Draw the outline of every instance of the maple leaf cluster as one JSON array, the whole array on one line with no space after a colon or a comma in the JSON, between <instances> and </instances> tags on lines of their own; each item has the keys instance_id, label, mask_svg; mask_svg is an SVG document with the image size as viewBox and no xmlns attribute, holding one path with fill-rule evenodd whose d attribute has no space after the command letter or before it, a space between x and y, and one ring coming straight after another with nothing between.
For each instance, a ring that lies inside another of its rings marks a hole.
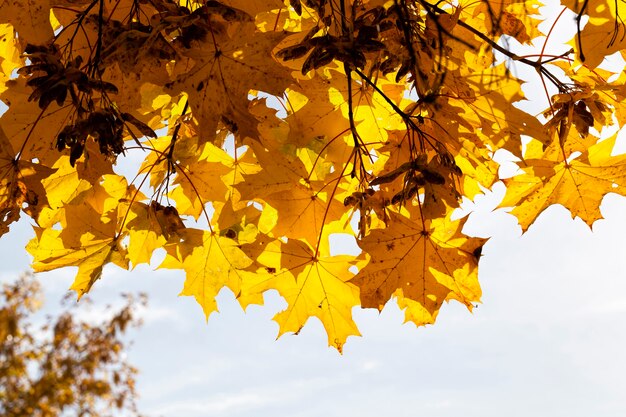
<instances>
[{"instance_id":1,"label":"maple leaf cluster","mask_svg":"<svg viewBox=\"0 0 626 417\"><path fill-rule=\"evenodd\" d=\"M263 292L276 289L289 305L275 317L281 333L298 332L311 316L320 319L331 344L340 351L348 336L360 334L350 315L354 306L381 308L394 297L410 321L418 325L433 323L442 304L453 299L471 308L482 296L476 273L485 239L464 235L465 218L455 216L463 198L470 200L503 179L508 189L501 206L510 207L525 231L549 205L561 204L590 225L600 217L599 205L605 193L624 193L626 155L612 155L616 137L604 138L611 127L615 133L626 121L624 73L602 67L604 56L625 51L622 3L610 1L563 1L562 15L574 16L578 30L560 56L544 53L551 36L539 31L541 4L535 0L478 1L380 0L223 0L219 1L131 0L11 0L0 3L0 98L8 107L0 119L0 234L24 213L34 221L35 236L27 246L37 272L73 265L79 269L72 287L82 297L102 275L103 266L112 263L126 269L150 262L156 250L166 253L160 267L184 270L186 278L181 294L195 297L207 317L216 310L215 296L225 287L232 291L243 306L263 303ZM534 116L515 106L525 98L514 68L531 68L545 89L544 113ZM522 174L502 179L494 155L500 150L513 154ZM357 240L361 254L339 254L329 243L338 234ZM539 46L536 55L519 56L503 45L521 44ZM120 174L134 163L135 177Z\"/></svg>"}]
</instances>

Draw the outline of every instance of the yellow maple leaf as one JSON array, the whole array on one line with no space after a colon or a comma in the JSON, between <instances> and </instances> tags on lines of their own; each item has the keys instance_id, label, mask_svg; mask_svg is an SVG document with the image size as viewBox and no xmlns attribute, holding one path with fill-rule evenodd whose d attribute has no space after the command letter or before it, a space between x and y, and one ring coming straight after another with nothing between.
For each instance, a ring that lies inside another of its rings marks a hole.
<instances>
[{"instance_id":1,"label":"yellow maple leaf","mask_svg":"<svg viewBox=\"0 0 626 417\"><path fill-rule=\"evenodd\" d=\"M246 270L253 262L238 247L235 240L219 235L215 232L204 231L197 229L189 228L180 232L181 241L166 245L168 255L160 267L164 268L183 269L187 273L183 289L179 295L193 296L202 308L207 320L213 312L217 311L217 305L215 298L222 288L228 288L243 302L244 306L250 303L261 303L263 297L240 297L243 277L252 273Z\"/></svg>"},{"instance_id":2,"label":"yellow maple leaf","mask_svg":"<svg viewBox=\"0 0 626 417\"><path fill-rule=\"evenodd\" d=\"M126 258L126 250L122 245L116 230L117 223L114 218L104 217L88 206L81 205L77 206L71 205L64 207L66 224L62 230L36 227L37 236L28 243L26 249L33 257L33 269L37 272L41 272L69 266L78 266L78 272L70 289L75 290L79 299L90 290L92 286L101 276L103 268L106 264L113 263L128 270L128 262Z\"/></svg>"},{"instance_id":3,"label":"yellow maple leaf","mask_svg":"<svg viewBox=\"0 0 626 417\"><path fill-rule=\"evenodd\" d=\"M47 203L46 191L41 181L52 174L54 170L39 164L17 159L12 147L2 128L0 126L0 236L8 232L10 223L18 220L22 209L32 217L36 217Z\"/></svg>"},{"instance_id":4,"label":"yellow maple leaf","mask_svg":"<svg viewBox=\"0 0 626 417\"><path fill-rule=\"evenodd\" d=\"M7 90L6 83L10 78L13 71L17 68L23 65L13 27L9 24L0 24L0 94Z\"/></svg>"},{"instance_id":5,"label":"yellow maple leaf","mask_svg":"<svg viewBox=\"0 0 626 417\"><path fill-rule=\"evenodd\" d=\"M359 246L372 257L369 262L351 281L361 289L361 302L364 307L382 308L397 290L401 290L403 298L412 300L420 304L424 313L416 315L408 315L407 319L418 317L416 324L423 324L431 321L424 319L425 315L433 320L443 301L452 297L460 301L471 309L472 303L480 299L481 291L477 279L477 268L479 252L486 240L479 238L469 238L460 233L465 220L452 221L447 218L430 221L424 219L414 210L414 218L409 218L401 214L391 213L388 228L372 230L369 235L359 241Z\"/></svg>"},{"instance_id":6,"label":"yellow maple leaf","mask_svg":"<svg viewBox=\"0 0 626 417\"><path fill-rule=\"evenodd\" d=\"M118 214L125 222L123 230L127 231L129 237L128 248L128 258L134 267L141 263L145 263L149 264L153 253L156 249L164 246L169 239L175 235L179 237L179 234L185 227L175 208L170 206L165 207L153 200L150 205L139 202L120 204Z\"/></svg>"},{"instance_id":7,"label":"yellow maple leaf","mask_svg":"<svg viewBox=\"0 0 626 417\"><path fill-rule=\"evenodd\" d=\"M246 137L257 138L256 120L248 110L249 100L248 94L251 89L260 90L271 94L280 95L289 84L290 73L275 61L270 59L271 51L284 35L276 33L255 32L255 24L243 22L227 30L223 28L218 29L218 22L213 22L209 28L210 34L201 42L194 44L194 48L181 50L181 54L189 59L178 60L176 65L181 67L179 76L168 85L168 91L173 95L184 93L188 94L193 115L198 121L199 127L198 131L203 141L213 140L219 122L224 124L231 132Z\"/></svg>"},{"instance_id":8,"label":"yellow maple leaf","mask_svg":"<svg viewBox=\"0 0 626 417\"><path fill-rule=\"evenodd\" d=\"M475 93L476 99L472 101L456 100L453 105L465 109L460 117L473 126L481 126L476 132L483 143L488 143L492 150L504 149L519 157L521 153L521 135L527 135L543 143L549 142L546 130L535 117L516 107L514 103L525 100L520 81L512 76L507 65L503 63L486 70L482 73L470 74L465 77L467 83Z\"/></svg>"},{"instance_id":9,"label":"yellow maple leaf","mask_svg":"<svg viewBox=\"0 0 626 417\"><path fill-rule=\"evenodd\" d=\"M29 97L32 92L31 88L26 85L26 80L21 77L15 80L9 80L6 84L7 88L0 97L4 103L8 103L9 107L0 118L0 123L14 150L21 150L21 159L27 159L38 158L41 163L51 167L61 156L58 152L49 152L55 134L63 127L70 116L71 112L70 106L59 107L54 101L45 110L41 110L35 101L29 101Z\"/></svg>"},{"instance_id":10,"label":"yellow maple leaf","mask_svg":"<svg viewBox=\"0 0 626 417\"><path fill-rule=\"evenodd\" d=\"M82 194L92 189L104 176L109 175L126 186L126 180L114 175L111 167L111 163L105 160L103 156L97 149L97 145L92 142L88 142L86 146L82 157L76 162L74 168L70 162L70 157L63 155L59 157L52 167L56 171L41 182L46 190L47 199L51 208L56 209L61 208ZM104 204L109 195L103 188L99 198L104 199L97 204ZM119 197L129 191L126 189L123 190L118 187L117 193ZM108 210L112 208L109 201ZM94 193L92 197L97 198Z\"/></svg>"},{"instance_id":11,"label":"yellow maple leaf","mask_svg":"<svg viewBox=\"0 0 626 417\"><path fill-rule=\"evenodd\" d=\"M178 161L176 178L174 182L177 186L170 193L171 198L177 202L177 208L181 214L192 215L197 219L202 213L207 203L215 201L224 201L227 197L228 186L222 178L232 171L233 158L220 149L210 143L206 143L200 155L195 155L188 159ZM178 144L184 146L184 142Z\"/></svg>"},{"instance_id":12,"label":"yellow maple leaf","mask_svg":"<svg viewBox=\"0 0 626 417\"><path fill-rule=\"evenodd\" d=\"M537 26L542 20L535 17L539 12L539 8L544 5L539 1L535 0L508 0L493 2L476 2L463 0L460 4L467 21L482 32L491 36L509 35L521 43L528 43L541 34Z\"/></svg>"},{"instance_id":13,"label":"yellow maple leaf","mask_svg":"<svg viewBox=\"0 0 626 417\"><path fill-rule=\"evenodd\" d=\"M272 231L273 235L278 237L283 236L290 238L304 238L313 246L318 240L322 230L326 224L339 219L345 212L340 202L330 196L334 188L326 186L326 182L316 182L308 181L306 170L301 161L296 158L291 159L277 155L266 149L261 148L259 144L251 144L254 150L258 160L265 169L252 175L246 175L244 182L237 184L236 188L241 192L241 198L245 200L262 200L276 210L281 221L275 224Z\"/></svg>"},{"instance_id":14,"label":"yellow maple leaf","mask_svg":"<svg viewBox=\"0 0 626 417\"><path fill-rule=\"evenodd\" d=\"M626 48L626 39L622 20L625 9L622 2L610 0L581 1L577 0L564 0L560 2L578 15L582 16L586 15L590 18L584 25L580 24L578 28L580 31L575 38L570 41L571 46L576 50L578 58L589 68L595 68L602 63L605 57Z\"/></svg>"},{"instance_id":15,"label":"yellow maple leaf","mask_svg":"<svg viewBox=\"0 0 626 417\"><path fill-rule=\"evenodd\" d=\"M528 159L521 167L524 173L506 180L507 192L499 207L514 207L511 213L516 216L524 232L549 205L560 204L570 211L573 217L578 216L589 225L601 218L600 204L605 194L613 192L626 195L626 155L611 156L615 141L615 136L590 147L587 153L581 155L570 161L547 159Z\"/></svg>"},{"instance_id":16,"label":"yellow maple leaf","mask_svg":"<svg viewBox=\"0 0 626 417\"><path fill-rule=\"evenodd\" d=\"M360 334L353 320L351 311L353 307L359 305L358 287L349 282L353 275L349 267L358 264L359 259L353 256L343 255L330 256L325 246L321 246L321 255L315 256L311 247L303 241L291 240L284 242L261 236L256 242L242 246L245 251L271 270L271 274L256 274L245 280L241 291L245 294L259 294L275 288L288 304L287 308L273 318L279 325L279 336L287 332L299 333L310 317L317 317L322 323L327 333L329 346L333 346L341 352L347 337Z\"/></svg>"},{"instance_id":17,"label":"yellow maple leaf","mask_svg":"<svg viewBox=\"0 0 626 417\"><path fill-rule=\"evenodd\" d=\"M53 38L53 32L50 19L50 2L47 0L0 0L0 23L10 23L19 34L19 38L29 43L36 44L45 44Z\"/></svg>"}]
</instances>

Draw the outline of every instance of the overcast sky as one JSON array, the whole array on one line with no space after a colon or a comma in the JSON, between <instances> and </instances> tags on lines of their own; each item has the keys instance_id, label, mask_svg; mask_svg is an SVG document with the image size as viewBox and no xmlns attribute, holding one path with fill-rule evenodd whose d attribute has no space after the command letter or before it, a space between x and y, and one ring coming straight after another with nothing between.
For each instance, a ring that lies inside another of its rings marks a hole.
<instances>
[{"instance_id":1,"label":"overcast sky","mask_svg":"<svg viewBox=\"0 0 626 417\"><path fill-rule=\"evenodd\" d=\"M471 314L459 303L444 305L435 326L420 328L403 323L403 314L391 302L382 312L355 310L355 318L364 337L348 339L343 356L327 346L323 327L312 318L298 336L286 335L275 341L277 326L270 318L286 304L274 293L267 294L265 307L251 306L245 314L226 290L219 297L220 313L212 315L208 325L194 299L176 297L183 285L184 273L143 267L127 272L108 267L91 292L95 310L84 315L104 314L106 304L121 303L119 292L147 291L150 306L141 312L146 324L132 334L135 341L128 359L139 368L140 410L151 416L178 417L214 416L297 417L311 416L476 417L528 416L571 417L624 417L626 406L626 199L609 195L602 207L606 219L596 222L593 234L581 220L573 220L561 206L548 209L523 237L513 217L495 208L504 191L497 185L495 192L477 200L465 232L490 237L479 266L484 302ZM12 279L27 268L30 259L22 248L33 234L27 222L12 226L11 234L0 239L0 280ZM54 307L73 281L73 269L40 274L50 308Z\"/></svg>"}]
</instances>

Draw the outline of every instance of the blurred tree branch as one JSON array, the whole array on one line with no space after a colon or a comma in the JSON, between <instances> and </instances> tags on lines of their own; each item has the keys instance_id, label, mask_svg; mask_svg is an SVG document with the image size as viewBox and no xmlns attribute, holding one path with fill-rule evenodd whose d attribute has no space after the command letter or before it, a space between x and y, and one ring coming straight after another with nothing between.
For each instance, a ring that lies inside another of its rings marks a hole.
<instances>
[{"instance_id":1,"label":"blurred tree branch","mask_svg":"<svg viewBox=\"0 0 626 417\"><path fill-rule=\"evenodd\" d=\"M126 295L126 304L109 318L101 318L95 324L80 320L80 311L74 306L64 306L60 315L47 317L42 326L33 326L33 314L42 306L42 295L40 285L32 274L24 274L16 282L3 285L0 297L0 414L4 416L54 417L59 416L74 416L105 417L124 412L128 415L137 416L135 381L137 370L127 363L123 338L129 326L138 326L140 322L136 316L136 308L145 302L145 296L135 297Z\"/></svg>"}]
</instances>

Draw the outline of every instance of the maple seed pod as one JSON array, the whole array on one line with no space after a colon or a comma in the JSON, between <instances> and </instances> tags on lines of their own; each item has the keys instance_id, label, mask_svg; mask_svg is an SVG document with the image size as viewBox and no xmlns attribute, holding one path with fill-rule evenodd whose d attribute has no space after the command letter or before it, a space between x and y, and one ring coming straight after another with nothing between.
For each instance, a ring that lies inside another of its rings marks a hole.
<instances>
[{"instance_id":1,"label":"maple seed pod","mask_svg":"<svg viewBox=\"0 0 626 417\"><path fill-rule=\"evenodd\" d=\"M253 17L241 10L227 6L217 1L209 0L200 8L203 9L203 13L210 14L215 14L221 16L225 21L230 22L249 22L253 21Z\"/></svg>"},{"instance_id":2,"label":"maple seed pod","mask_svg":"<svg viewBox=\"0 0 626 417\"><path fill-rule=\"evenodd\" d=\"M425 185L426 184L426 180L423 174L419 174L419 175L412 176L407 182L407 186L414 186L421 187Z\"/></svg>"},{"instance_id":3,"label":"maple seed pod","mask_svg":"<svg viewBox=\"0 0 626 417\"><path fill-rule=\"evenodd\" d=\"M76 160L78 159L82 156L84 149L84 142L77 142L72 145L70 152L70 164L73 168L75 165Z\"/></svg>"},{"instance_id":4,"label":"maple seed pod","mask_svg":"<svg viewBox=\"0 0 626 417\"><path fill-rule=\"evenodd\" d=\"M302 6L300 0L290 0L290 5L294 10L298 16L301 16L302 14Z\"/></svg>"},{"instance_id":5,"label":"maple seed pod","mask_svg":"<svg viewBox=\"0 0 626 417\"><path fill-rule=\"evenodd\" d=\"M574 105L573 121L572 121L582 137L586 137L589 133L589 128L593 126L594 122L594 118L591 112L587 108L585 102L581 100Z\"/></svg>"},{"instance_id":6,"label":"maple seed pod","mask_svg":"<svg viewBox=\"0 0 626 417\"><path fill-rule=\"evenodd\" d=\"M157 134L147 125L128 113L121 113L120 115L123 120L130 123L134 126L145 136L153 138L157 138Z\"/></svg>"},{"instance_id":7,"label":"maple seed pod","mask_svg":"<svg viewBox=\"0 0 626 417\"><path fill-rule=\"evenodd\" d=\"M206 38L209 32L209 29L202 26L197 25L193 24L182 28L181 31L181 35L176 38L176 40L181 42L182 46L188 49L191 48L192 41L200 41Z\"/></svg>"},{"instance_id":8,"label":"maple seed pod","mask_svg":"<svg viewBox=\"0 0 626 417\"><path fill-rule=\"evenodd\" d=\"M343 203L345 207L349 206L353 206L358 203L358 199L354 194L345 198Z\"/></svg>"},{"instance_id":9,"label":"maple seed pod","mask_svg":"<svg viewBox=\"0 0 626 417\"><path fill-rule=\"evenodd\" d=\"M330 63L334 58L336 53L337 53L336 49L329 49L323 46L317 46L309 56L303 65L302 70L302 74L305 75L312 69L316 69L320 67L324 66Z\"/></svg>"},{"instance_id":10,"label":"maple seed pod","mask_svg":"<svg viewBox=\"0 0 626 417\"><path fill-rule=\"evenodd\" d=\"M308 7L313 9L317 11L319 15L323 15L325 13L323 13L327 0L304 0L304 4Z\"/></svg>"},{"instance_id":11,"label":"maple seed pod","mask_svg":"<svg viewBox=\"0 0 626 417\"><path fill-rule=\"evenodd\" d=\"M400 64L400 60L396 57L395 56L391 56L381 63L379 67L379 71L381 71L383 75L386 75L396 70Z\"/></svg>"},{"instance_id":12,"label":"maple seed pod","mask_svg":"<svg viewBox=\"0 0 626 417\"><path fill-rule=\"evenodd\" d=\"M24 53L30 55L40 52L47 52L49 49L49 47L45 45L36 45L28 43L24 49Z\"/></svg>"},{"instance_id":13,"label":"maple seed pod","mask_svg":"<svg viewBox=\"0 0 626 417\"><path fill-rule=\"evenodd\" d=\"M64 127L57 137L56 146L59 152L63 150L68 145L74 142L76 134L75 129L73 125L69 125Z\"/></svg>"},{"instance_id":14,"label":"maple seed pod","mask_svg":"<svg viewBox=\"0 0 626 417\"><path fill-rule=\"evenodd\" d=\"M379 34L378 29L374 26L368 25L364 25L359 28L358 34L356 40L357 43L363 43L377 39ZM385 45L381 43L384 46Z\"/></svg>"},{"instance_id":15,"label":"maple seed pod","mask_svg":"<svg viewBox=\"0 0 626 417\"><path fill-rule=\"evenodd\" d=\"M445 184L445 179L442 175L437 172L426 169L426 170L422 171L422 175L423 175L426 182L437 185L441 185Z\"/></svg>"},{"instance_id":16,"label":"maple seed pod","mask_svg":"<svg viewBox=\"0 0 626 417\"><path fill-rule=\"evenodd\" d=\"M380 175L372 180L369 184L370 186L374 186L390 182L394 180L402 174L413 168L412 167L413 163L409 162L406 162L394 170L382 175Z\"/></svg>"},{"instance_id":17,"label":"maple seed pod","mask_svg":"<svg viewBox=\"0 0 626 417\"><path fill-rule=\"evenodd\" d=\"M276 53L276 57L285 61L297 59L307 54L311 48L311 46L306 44L299 44L284 48L280 50Z\"/></svg>"},{"instance_id":18,"label":"maple seed pod","mask_svg":"<svg viewBox=\"0 0 626 417\"><path fill-rule=\"evenodd\" d=\"M150 205L149 209L155 216L164 235L168 240L173 236L179 236L179 231L186 229L186 228L176 208L172 206L164 206L153 200Z\"/></svg>"},{"instance_id":19,"label":"maple seed pod","mask_svg":"<svg viewBox=\"0 0 626 417\"><path fill-rule=\"evenodd\" d=\"M355 47L365 52L375 52L382 51L386 49L385 45L381 42L373 39L369 39L362 41L357 41Z\"/></svg>"},{"instance_id":20,"label":"maple seed pod","mask_svg":"<svg viewBox=\"0 0 626 417\"><path fill-rule=\"evenodd\" d=\"M393 196L391 200L391 204L396 205L394 204L398 204L406 200L405 198L404 191L400 191Z\"/></svg>"},{"instance_id":21,"label":"maple seed pod","mask_svg":"<svg viewBox=\"0 0 626 417\"><path fill-rule=\"evenodd\" d=\"M402 63L402 64L396 75L395 80L397 84L403 77L409 73L410 67L410 61L406 61Z\"/></svg>"},{"instance_id":22,"label":"maple seed pod","mask_svg":"<svg viewBox=\"0 0 626 417\"><path fill-rule=\"evenodd\" d=\"M86 84L89 88L95 90L108 93L117 94L119 89L114 84L100 80L87 79Z\"/></svg>"}]
</instances>

